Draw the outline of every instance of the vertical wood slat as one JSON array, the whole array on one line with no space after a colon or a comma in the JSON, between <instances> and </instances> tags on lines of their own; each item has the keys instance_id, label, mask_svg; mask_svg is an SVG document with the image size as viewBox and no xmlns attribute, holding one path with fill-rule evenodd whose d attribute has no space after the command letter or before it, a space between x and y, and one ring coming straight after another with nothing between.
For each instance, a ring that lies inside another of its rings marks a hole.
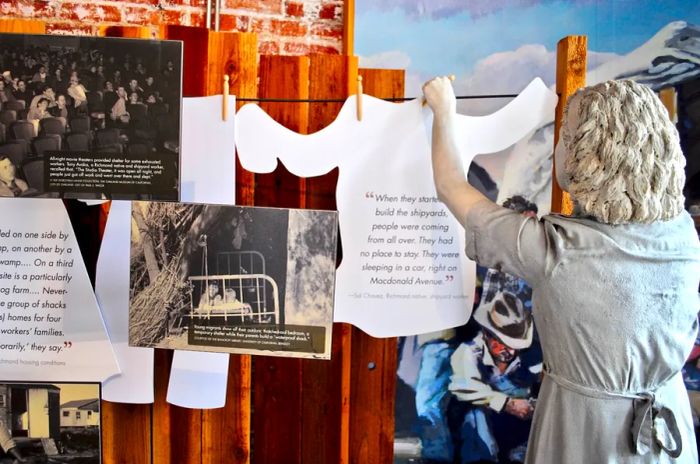
<instances>
[{"instance_id":1,"label":"vertical wood slat","mask_svg":"<svg viewBox=\"0 0 700 464\"><path fill-rule=\"evenodd\" d=\"M394 422L394 412L397 364L397 338L374 338L354 327L352 327L352 339L350 401L350 463L382 462L393 462ZM381 98L391 98L404 97L405 72L398 70L369 70L361 69L360 74L363 78L363 86L366 94Z\"/></svg>"},{"instance_id":2,"label":"vertical wood slat","mask_svg":"<svg viewBox=\"0 0 700 464\"><path fill-rule=\"evenodd\" d=\"M585 87L587 63L587 36L567 36L559 41L557 47L556 90L559 97L556 109L554 142L555 146L559 139L559 133L562 122L563 114L568 98L580 88ZM573 210L573 204L568 193L562 191L556 179L554 162L553 161L552 184L552 198L551 211L556 213L571 214Z\"/></svg>"},{"instance_id":3,"label":"vertical wood slat","mask_svg":"<svg viewBox=\"0 0 700 464\"><path fill-rule=\"evenodd\" d=\"M661 89L658 93L659 98L666 109L668 113L670 119L675 122L677 119L677 98L676 91L674 87L666 87L668 88Z\"/></svg>"},{"instance_id":4,"label":"vertical wood slat","mask_svg":"<svg viewBox=\"0 0 700 464\"><path fill-rule=\"evenodd\" d=\"M46 24L42 21L37 20L15 19L0 19L0 32L7 33L36 34L46 34Z\"/></svg>"},{"instance_id":5,"label":"vertical wood slat","mask_svg":"<svg viewBox=\"0 0 700 464\"><path fill-rule=\"evenodd\" d=\"M309 99L309 58L292 56L260 56L259 94L261 98ZM286 207L290 208L303 206L304 200L305 181L290 173L280 162L273 173L256 175L255 205L264 206ZM275 120L289 129L302 134L308 133L308 113L309 103L279 103L267 102L259 105Z\"/></svg>"},{"instance_id":6,"label":"vertical wood slat","mask_svg":"<svg viewBox=\"0 0 700 464\"><path fill-rule=\"evenodd\" d=\"M159 39L158 33L154 33L150 28L139 26L100 26L98 29L98 35L106 37L115 37L141 39Z\"/></svg>"},{"instance_id":7,"label":"vertical wood slat","mask_svg":"<svg viewBox=\"0 0 700 464\"><path fill-rule=\"evenodd\" d=\"M330 361L322 362L311 360L302 360L302 462L334 463L347 463L349 452L349 418L351 329L347 324L334 324ZM356 90L357 72L357 58L337 55L311 55L309 99L343 99ZM307 207L315 209L336 209L335 192L338 174L337 167L327 175L307 179ZM312 103L310 107L309 123L311 133L319 130L334 122L342 103ZM317 440L318 436L323 436L324 440Z\"/></svg>"},{"instance_id":8,"label":"vertical wood slat","mask_svg":"<svg viewBox=\"0 0 700 464\"><path fill-rule=\"evenodd\" d=\"M152 406L148 404L124 404L101 401L102 435L102 448L103 464L125 463L142 464L151 463L151 438ZM148 27L130 26L103 26L98 29L98 34L105 37L154 38L151 31ZM106 203L92 209L97 209L99 217L99 223L100 235L96 240L100 244L105 227L110 204ZM127 442L131 446L123 446Z\"/></svg>"},{"instance_id":9,"label":"vertical wood slat","mask_svg":"<svg viewBox=\"0 0 700 464\"><path fill-rule=\"evenodd\" d=\"M310 99L344 99L357 90L358 58L339 55L326 55L318 54L311 56L310 85ZM334 169L326 175L306 179L307 200L305 206L312 209L335 209L335 189L338 178L338 168ZM342 103L314 103L309 107L310 115L309 133L317 132L333 122L343 105Z\"/></svg>"},{"instance_id":10,"label":"vertical wood slat","mask_svg":"<svg viewBox=\"0 0 700 464\"><path fill-rule=\"evenodd\" d=\"M250 355L230 355L226 404L221 408L202 411L202 464L217 464L226 462L234 464L244 464L250 462L251 386L252 359ZM209 31L208 50L208 62L205 95L223 94L224 74L230 76L229 85L234 95L255 94L257 75L257 39L255 34L220 32ZM235 147L231 146L231 156L235 155ZM237 173L231 172L232 177Z\"/></svg>"},{"instance_id":11,"label":"vertical wood slat","mask_svg":"<svg viewBox=\"0 0 700 464\"><path fill-rule=\"evenodd\" d=\"M154 463L165 462L199 462L203 464L227 462L236 463L248 463L250 458L250 405L251 357L244 355L231 355L229 365L227 399L225 407L212 410L195 411L161 403L163 418L171 427L163 433L156 422L161 418L154 413L154 442L158 434L165 433L164 439L172 446L180 446L183 439L190 444L184 448L188 459L178 453L162 456L154 452ZM183 78L183 96L202 96L223 94L224 73L231 78L229 84L234 93L245 95L255 94L257 67L257 40L255 34L220 32L184 26L167 26L165 30L166 38L184 41ZM178 431L179 425L183 423L187 437L180 437Z\"/></svg>"},{"instance_id":12,"label":"vertical wood slat","mask_svg":"<svg viewBox=\"0 0 700 464\"><path fill-rule=\"evenodd\" d=\"M301 463L301 425L303 414L301 405L302 385L301 361L296 358L255 357L253 373L253 413L252 423L254 447L253 463ZM276 56L262 56L260 62L259 95L264 98L308 99L309 61L308 57ZM273 173L255 176L258 182L255 192L256 205L265 205L289 207L298 207L301 202L300 179L290 173L280 165ZM260 106L273 118L288 128L304 134L308 131L308 103L265 103Z\"/></svg>"},{"instance_id":13,"label":"vertical wood slat","mask_svg":"<svg viewBox=\"0 0 700 464\"><path fill-rule=\"evenodd\" d=\"M343 5L343 32L342 55L350 57L354 55L354 44L355 22L355 0L344 0Z\"/></svg>"}]
</instances>

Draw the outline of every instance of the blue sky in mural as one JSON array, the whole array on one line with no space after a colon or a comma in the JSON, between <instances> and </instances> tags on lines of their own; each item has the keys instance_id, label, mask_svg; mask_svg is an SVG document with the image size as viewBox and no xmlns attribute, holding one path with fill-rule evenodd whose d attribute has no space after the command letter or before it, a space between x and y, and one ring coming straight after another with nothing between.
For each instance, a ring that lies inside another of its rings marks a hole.
<instances>
[{"instance_id":1,"label":"blue sky in mural","mask_svg":"<svg viewBox=\"0 0 700 464\"><path fill-rule=\"evenodd\" d=\"M607 1L587 0L565 1L539 0L356 0L355 53L368 59L363 65L407 68L419 79L439 74L454 73L462 76L474 73L479 61L498 53L515 51L526 45L536 45L540 48L528 48L508 57L510 65L516 65L520 62L529 67L546 66L543 60L551 60L546 53L555 50L557 41L566 35L579 34L588 35L590 52L602 52L601 56L591 53L590 60L595 64L598 59L605 61L607 54L624 55L641 45L670 22L681 20L700 26L700 2L693 0L658 1L650 0L625 0Z\"/></svg>"}]
</instances>

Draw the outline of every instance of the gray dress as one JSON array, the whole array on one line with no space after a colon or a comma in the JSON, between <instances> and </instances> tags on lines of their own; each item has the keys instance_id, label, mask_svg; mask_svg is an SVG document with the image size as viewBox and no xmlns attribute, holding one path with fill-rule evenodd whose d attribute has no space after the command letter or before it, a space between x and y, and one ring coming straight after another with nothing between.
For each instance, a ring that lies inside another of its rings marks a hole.
<instances>
[{"instance_id":1,"label":"gray dress","mask_svg":"<svg viewBox=\"0 0 700 464\"><path fill-rule=\"evenodd\" d=\"M692 349L696 334L699 309L700 246L692 219L684 212L673 220L645 225L611 226L588 219L548 215L539 220L527 217L484 200L473 207L466 219L466 254L481 265L497 268L526 279L533 288L533 314L543 350L545 371L531 430L527 458L528 463L698 463L690 406L680 371Z\"/></svg>"}]
</instances>

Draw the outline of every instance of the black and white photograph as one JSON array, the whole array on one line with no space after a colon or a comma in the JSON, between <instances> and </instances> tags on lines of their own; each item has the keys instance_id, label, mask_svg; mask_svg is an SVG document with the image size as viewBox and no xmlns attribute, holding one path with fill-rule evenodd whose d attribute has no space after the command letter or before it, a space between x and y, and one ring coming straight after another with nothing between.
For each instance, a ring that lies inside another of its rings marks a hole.
<instances>
[{"instance_id":1,"label":"black and white photograph","mask_svg":"<svg viewBox=\"0 0 700 464\"><path fill-rule=\"evenodd\" d=\"M179 200L179 155L181 118L182 42L174 41L46 35L11 34L1 33L0 38L0 192L1 197L39 196L94 199L132 199L174 201Z\"/></svg>"},{"instance_id":2,"label":"black and white photograph","mask_svg":"<svg viewBox=\"0 0 700 464\"><path fill-rule=\"evenodd\" d=\"M23 383L7 382L0 385L0 464L10 464L20 462L42 463L99 464L101 459L100 383Z\"/></svg>"},{"instance_id":3,"label":"black and white photograph","mask_svg":"<svg viewBox=\"0 0 700 464\"><path fill-rule=\"evenodd\" d=\"M337 212L327 211L149 202L134 202L132 206L129 342L131 346L330 359L337 244Z\"/></svg>"}]
</instances>

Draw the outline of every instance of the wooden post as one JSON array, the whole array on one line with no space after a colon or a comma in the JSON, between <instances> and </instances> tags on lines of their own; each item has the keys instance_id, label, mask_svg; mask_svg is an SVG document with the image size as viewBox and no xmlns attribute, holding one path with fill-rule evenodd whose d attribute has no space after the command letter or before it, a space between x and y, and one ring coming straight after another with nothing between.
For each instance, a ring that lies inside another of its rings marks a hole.
<instances>
[{"instance_id":1,"label":"wooden post","mask_svg":"<svg viewBox=\"0 0 700 464\"><path fill-rule=\"evenodd\" d=\"M154 463L196 462L204 464L225 462L246 463L250 461L250 382L251 356L232 355L230 360L226 406L222 408L202 411L180 408L164 402L166 382L157 381L158 400L154 407L153 433ZM205 29L181 26L166 26L164 38L184 41L183 78L183 96L198 96L217 95L222 93L223 77L226 72L230 78L230 89L234 94L242 96L255 96L257 65L257 40L255 34L218 32ZM161 377L169 375L170 352L159 353L157 360Z\"/></svg>"},{"instance_id":2,"label":"wooden post","mask_svg":"<svg viewBox=\"0 0 700 464\"><path fill-rule=\"evenodd\" d=\"M350 427L351 327L346 324L334 324L330 361L321 363L309 360L302 361L303 409L304 419L303 423L302 462L319 462L348 463L350 451L349 433ZM309 95L311 99L343 99L355 92L359 62L356 57L317 54L311 56ZM306 206L313 209L336 209L335 193L339 170L335 168L329 174L307 179ZM317 132L333 122L343 103L313 103L309 109L309 122L310 132ZM328 438L320 442L313 438L321 434Z\"/></svg>"},{"instance_id":3,"label":"wooden post","mask_svg":"<svg viewBox=\"0 0 700 464\"><path fill-rule=\"evenodd\" d=\"M301 407L302 383L301 363L300 359L267 357L255 357L253 373L253 411L252 426L255 439L255 463L301 463L302 423L305 417ZM309 99L309 58L300 56L260 56L259 95L263 98ZM300 207L303 202L303 180L291 174L280 164L273 173L256 176L255 205L286 207ZM290 129L303 134L308 132L308 103L270 103L261 103L261 107L279 123Z\"/></svg>"},{"instance_id":4,"label":"wooden post","mask_svg":"<svg viewBox=\"0 0 700 464\"><path fill-rule=\"evenodd\" d=\"M394 426L394 415L397 363L397 338L373 338L354 326L352 332L351 376L350 393L350 463L381 462L393 462ZM405 73L401 70L378 70L360 69L365 93L380 98L395 98L404 96Z\"/></svg>"},{"instance_id":5,"label":"wooden post","mask_svg":"<svg viewBox=\"0 0 700 464\"><path fill-rule=\"evenodd\" d=\"M343 21L344 25L343 30L343 35L342 54L346 56L354 56L354 51L355 5L355 0L344 0L343 5Z\"/></svg>"},{"instance_id":6,"label":"wooden post","mask_svg":"<svg viewBox=\"0 0 700 464\"><path fill-rule=\"evenodd\" d=\"M558 41L557 52L557 60L556 89L559 99L556 109L554 143L556 147L559 137L559 133L562 122L563 112L569 97L579 89L585 86L587 63L586 55L587 51L587 36L568 36ZM562 191L556 179L555 171L556 167L553 162L552 199L551 211L556 213L571 214L573 210L573 204L568 193Z\"/></svg>"},{"instance_id":7,"label":"wooden post","mask_svg":"<svg viewBox=\"0 0 700 464\"><path fill-rule=\"evenodd\" d=\"M309 99L309 57L279 56L260 56L260 85L259 94L261 98ZM280 163L273 173L256 175L255 205L266 206L297 208L305 206L306 179L302 179L292 174ZM309 123L309 103L282 103L266 102L259 106L278 122L288 128L302 134L308 133Z\"/></svg>"}]
</instances>

